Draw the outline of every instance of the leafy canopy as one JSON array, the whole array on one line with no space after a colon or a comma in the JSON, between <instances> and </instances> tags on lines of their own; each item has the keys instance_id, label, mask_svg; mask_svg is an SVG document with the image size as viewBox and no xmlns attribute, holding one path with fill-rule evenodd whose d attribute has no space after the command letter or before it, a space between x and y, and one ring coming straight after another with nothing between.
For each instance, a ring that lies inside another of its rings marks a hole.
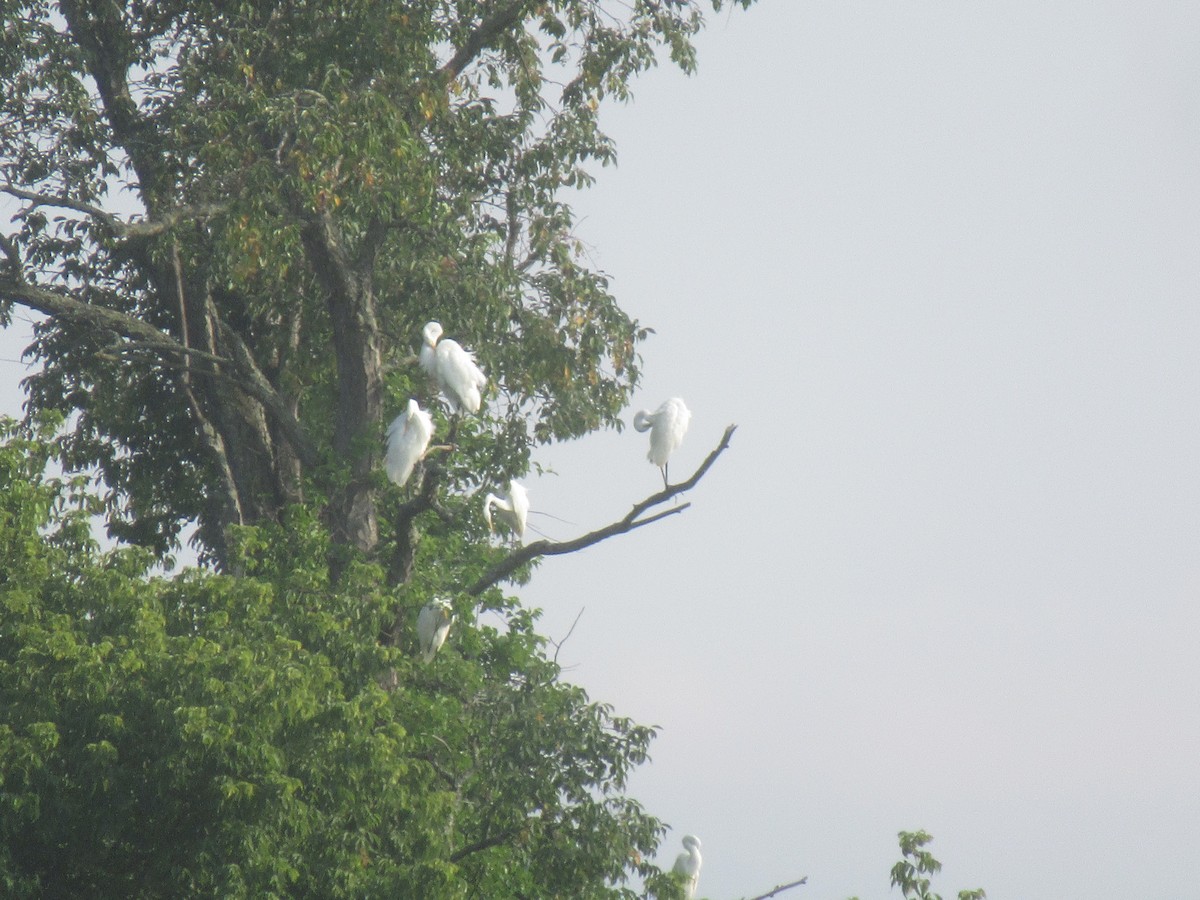
<instances>
[{"instance_id":1,"label":"leafy canopy","mask_svg":"<svg viewBox=\"0 0 1200 900\"><path fill-rule=\"evenodd\" d=\"M385 647L375 639L393 608L369 565L353 569L334 587L302 529L246 528L238 537L255 553L254 572L238 578L193 570L171 579L150 576L151 555L137 548L99 552L89 537L88 517L96 502L77 479L42 479L41 465L55 452L46 435L21 432L9 421L0 451L0 883L6 896L183 897L545 896L634 896L627 879L637 874L662 897L674 896L671 880L644 862L662 835L663 826L622 793L631 767L643 761L654 730L637 726L558 679L558 668L542 654L532 614L514 608L504 628L470 620L456 624L455 640L430 667L417 664L411 645Z\"/></svg>"},{"instance_id":2,"label":"leafy canopy","mask_svg":"<svg viewBox=\"0 0 1200 900\"><path fill-rule=\"evenodd\" d=\"M14 896L600 897L680 894L679 886L649 863L664 827L624 793L629 770L645 760L652 734L564 682L535 629L537 617L496 585L528 577L533 558L490 545L478 513L478 489L526 473L535 446L614 426L638 379L643 327L618 307L606 276L590 265L566 196L616 157L598 122L604 100L629 98L631 78L663 57L690 71L701 8L680 0L346 0L272 3L0 0L0 190L17 215L0 224L0 326L18 306L41 313L25 425L0 424L0 892ZM490 380L480 416L449 417L414 361L420 327L433 318L477 354ZM450 448L427 458L404 489L388 483L379 468L384 425L413 396L435 411L437 440ZM457 614L450 641L429 667L414 663L413 623L420 607L447 596ZM154 572L192 521L205 568L167 579ZM121 546L101 553L89 533L97 513ZM46 477L46 464L99 474L99 496L78 476ZM714 11L751 0L711 0Z\"/></svg>"}]
</instances>

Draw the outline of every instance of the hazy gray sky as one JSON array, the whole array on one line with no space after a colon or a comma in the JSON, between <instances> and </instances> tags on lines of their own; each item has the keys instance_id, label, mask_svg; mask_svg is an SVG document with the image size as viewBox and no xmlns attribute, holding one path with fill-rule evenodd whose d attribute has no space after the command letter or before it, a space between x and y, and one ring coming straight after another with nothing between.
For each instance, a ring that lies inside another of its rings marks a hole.
<instances>
[{"instance_id":1,"label":"hazy gray sky","mask_svg":"<svg viewBox=\"0 0 1200 900\"><path fill-rule=\"evenodd\" d=\"M1194 896L1200 845L1200 302L1200 4L1173 3L766 0L748 13L715 18L701 41L700 75L689 80L664 67L639 81L635 103L607 116L622 162L579 199L580 230L627 310L658 332L645 347L644 407L683 395L695 415L672 473L690 472L733 421L741 428L682 516L542 566L523 596L545 610L544 631L560 638L586 609L559 658L594 698L664 730L632 791L676 829L662 858L669 863L686 831L704 842L703 896L746 897L805 874L810 882L790 897L886 899L897 830L927 828L945 868L940 893L983 885L992 900ZM532 525L561 538L613 519L660 483L632 429L541 452L558 476L529 481L533 507L576 524L533 515ZM0 362L0 399L9 410L19 368Z\"/></svg>"}]
</instances>

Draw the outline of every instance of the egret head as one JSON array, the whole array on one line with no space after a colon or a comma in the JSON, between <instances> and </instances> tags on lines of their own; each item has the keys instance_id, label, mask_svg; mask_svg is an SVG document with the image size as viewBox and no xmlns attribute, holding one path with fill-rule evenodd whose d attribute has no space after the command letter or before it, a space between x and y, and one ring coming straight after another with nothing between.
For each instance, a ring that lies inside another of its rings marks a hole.
<instances>
[{"instance_id":1,"label":"egret head","mask_svg":"<svg viewBox=\"0 0 1200 900\"><path fill-rule=\"evenodd\" d=\"M635 413L633 420L633 427L639 432L644 432L651 428L653 422L649 410L640 410Z\"/></svg>"},{"instance_id":2,"label":"egret head","mask_svg":"<svg viewBox=\"0 0 1200 900\"><path fill-rule=\"evenodd\" d=\"M700 839L694 835L689 834L684 836L682 840L682 844L684 848L690 851L698 851L701 847Z\"/></svg>"},{"instance_id":3,"label":"egret head","mask_svg":"<svg viewBox=\"0 0 1200 900\"><path fill-rule=\"evenodd\" d=\"M430 321L424 327L422 331L424 343L432 348L436 345L443 332L442 326L436 321Z\"/></svg>"},{"instance_id":4,"label":"egret head","mask_svg":"<svg viewBox=\"0 0 1200 900\"><path fill-rule=\"evenodd\" d=\"M500 503L500 499L496 494L488 493L485 497L483 507L483 514L489 530L489 532L494 532L494 528L492 516L492 507Z\"/></svg>"}]
</instances>

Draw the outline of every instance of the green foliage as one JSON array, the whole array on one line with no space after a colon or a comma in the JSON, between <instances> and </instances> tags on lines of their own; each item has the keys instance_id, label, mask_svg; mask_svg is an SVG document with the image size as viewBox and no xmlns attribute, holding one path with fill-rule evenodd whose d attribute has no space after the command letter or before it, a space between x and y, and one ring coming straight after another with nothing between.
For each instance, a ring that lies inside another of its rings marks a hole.
<instances>
[{"instance_id":1,"label":"green foliage","mask_svg":"<svg viewBox=\"0 0 1200 900\"><path fill-rule=\"evenodd\" d=\"M71 479L42 479L41 468L54 452L44 434L18 433L9 422L0 455L0 885L5 896L176 897L558 896L581 897L634 896L626 880L637 874L653 885L664 876L641 859L651 855L664 829L623 793L631 768L643 761L654 730L635 725L558 679L558 669L542 652L533 614L512 605L496 625L480 624L462 607L450 642L429 667L418 664L407 648L384 647L376 639L396 599L379 590L380 574L367 565L352 569L333 587L321 562L325 539L312 521L295 520L278 529L245 529L238 540L249 573L239 578L193 570L172 579L150 576L151 555L130 549L102 553L84 536L90 500Z\"/></svg>"},{"instance_id":2,"label":"green foliage","mask_svg":"<svg viewBox=\"0 0 1200 900\"><path fill-rule=\"evenodd\" d=\"M921 830L914 832L899 831L899 844L902 858L893 866L891 873L891 885L900 888L905 900L941 900L941 896L931 890L931 876L941 871L942 865L926 847L933 839L927 832ZM957 896L959 900L987 900L984 889L961 890Z\"/></svg>"},{"instance_id":3,"label":"green foliage","mask_svg":"<svg viewBox=\"0 0 1200 900\"><path fill-rule=\"evenodd\" d=\"M0 457L0 892L7 896L182 897L544 897L679 896L678 885L648 862L664 828L624 794L630 769L644 761L653 734L564 682L536 632L537 615L495 586L465 595L501 558L480 523L477 490L527 472L535 446L615 426L639 378L644 328L619 308L606 275L591 266L566 197L616 157L598 122L603 100L628 100L632 78L664 57L690 72L701 6L677 0L343 0L269 3L0 0L0 190L20 208L0 229L0 324L18 303L45 314L32 349L43 367L28 380L30 417L22 428L5 422ZM421 325L435 319L477 354L490 380L480 416L447 417L414 357ZM399 490L378 471L384 425L413 396L434 411L438 442L450 443ZM414 661L413 623L432 597L449 597L457 617L448 643L428 667ZM191 521L205 569L169 578L154 575ZM98 513L121 548L101 553L90 535ZM47 463L98 475L100 494L83 477L45 477ZM715 11L751 0L711 0Z\"/></svg>"},{"instance_id":4,"label":"green foliage","mask_svg":"<svg viewBox=\"0 0 1200 900\"><path fill-rule=\"evenodd\" d=\"M29 379L33 409L77 410L65 448L74 467L97 466L104 480L110 529L120 538L166 553L186 520L199 520L201 547L221 557L224 525L237 520L222 504L224 465L238 485L243 523L274 519L301 493L332 498L355 460L375 451L386 415L430 389L410 360L422 323L433 318L477 354L493 382L484 431L492 440L463 459L474 479L499 482L526 469L533 445L621 425L618 416L640 376L638 344L647 331L617 306L607 276L591 267L565 193L591 184L595 169L615 161L615 148L599 127L602 101L630 97L630 80L664 55L689 72L696 64L691 40L703 22L698 4L639 0L633 3L340 0L329 3L112 3L0 0L5 25L0 50L0 181L24 192L15 230L4 236L27 281L130 316L193 348L254 364L323 458L297 474L279 461L298 451L254 397L239 396L227 365L216 382L204 358L183 361L62 314L39 326L35 348L45 367ZM356 318L364 350L379 354L384 372L351 373L345 346L333 352L340 325ZM337 446L338 415L357 402L366 406L352 447ZM198 411L222 440L198 441ZM0 312L9 305L0 259ZM712 0L714 11L750 0ZM129 225L131 205L146 221Z\"/></svg>"}]
</instances>

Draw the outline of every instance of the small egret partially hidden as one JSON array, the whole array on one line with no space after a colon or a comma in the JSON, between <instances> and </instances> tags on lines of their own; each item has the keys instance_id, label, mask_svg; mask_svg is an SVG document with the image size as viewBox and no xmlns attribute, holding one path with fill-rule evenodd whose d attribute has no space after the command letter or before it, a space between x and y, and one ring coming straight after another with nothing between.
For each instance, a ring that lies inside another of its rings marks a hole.
<instances>
[{"instance_id":1,"label":"small egret partially hidden","mask_svg":"<svg viewBox=\"0 0 1200 900\"><path fill-rule=\"evenodd\" d=\"M656 411L641 410L634 414L633 427L640 432L650 431L650 449L646 458L659 467L663 475L664 487L668 486L668 461L670 456L680 445L689 425L691 413L682 399L677 397L666 400Z\"/></svg>"},{"instance_id":2,"label":"small egret partially hidden","mask_svg":"<svg viewBox=\"0 0 1200 900\"><path fill-rule=\"evenodd\" d=\"M503 519L513 530L518 540L523 539L529 510L528 494L524 486L515 480L510 480L507 497L490 493L486 495L483 508L484 516L490 531L494 530L492 518L492 508L495 507L499 512L499 518Z\"/></svg>"},{"instance_id":3,"label":"small egret partially hidden","mask_svg":"<svg viewBox=\"0 0 1200 900\"><path fill-rule=\"evenodd\" d=\"M690 900L695 897L702 863L700 851L700 840L695 835L685 835L681 841L686 851L677 857L672 870L674 874L681 876L686 897Z\"/></svg>"},{"instance_id":4,"label":"small egret partially hidden","mask_svg":"<svg viewBox=\"0 0 1200 900\"><path fill-rule=\"evenodd\" d=\"M482 402L481 392L486 386L488 380L475 361L473 355L452 339L440 339L443 332L442 325L434 320L426 324L422 330L423 342L419 357L420 365L435 381L440 391L450 402L455 411L478 412Z\"/></svg>"},{"instance_id":5,"label":"small egret partially hidden","mask_svg":"<svg viewBox=\"0 0 1200 900\"><path fill-rule=\"evenodd\" d=\"M389 479L398 485L404 485L411 475L415 465L425 454L434 431L432 418L428 412L421 410L416 400L410 398L406 411L397 416L388 429L386 436L385 470Z\"/></svg>"},{"instance_id":6,"label":"small egret partially hidden","mask_svg":"<svg viewBox=\"0 0 1200 900\"><path fill-rule=\"evenodd\" d=\"M417 633L421 660L425 663L430 663L446 639L454 617L449 603L444 600L435 600L423 607L419 613L417 621Z\"/></svg>"}]
</instances>

